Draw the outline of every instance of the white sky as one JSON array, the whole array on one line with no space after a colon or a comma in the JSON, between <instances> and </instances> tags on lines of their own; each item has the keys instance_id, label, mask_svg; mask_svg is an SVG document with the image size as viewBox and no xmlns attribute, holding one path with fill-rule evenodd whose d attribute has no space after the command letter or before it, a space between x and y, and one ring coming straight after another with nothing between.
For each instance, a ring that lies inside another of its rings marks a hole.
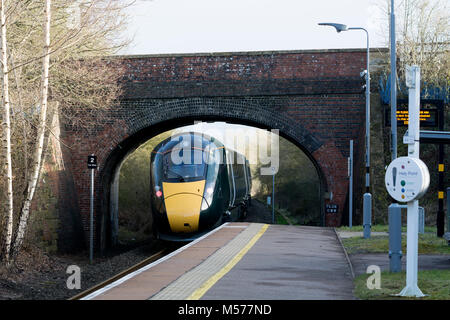
<instances>
[{"instance_id":1,"label":"white sky","mask_svg":"<svg viewBox=\"0 0 450 320\"><path fill-rule=\"evenodd\" d=\"M352 27L363 27L369 30L371 47L385 46L385 38L380 33L381 15L375 4L381 0L138 0L128 11L131 21L125 35L134 36L134 42L129 48L120 52L120 54L188 53L209 52L321 49L336 48L366 48L366 40L364 31L350 31L338 33L331 27L317 26L318 22L329 22L342 23Z\"/></svg>"}]
</instances>

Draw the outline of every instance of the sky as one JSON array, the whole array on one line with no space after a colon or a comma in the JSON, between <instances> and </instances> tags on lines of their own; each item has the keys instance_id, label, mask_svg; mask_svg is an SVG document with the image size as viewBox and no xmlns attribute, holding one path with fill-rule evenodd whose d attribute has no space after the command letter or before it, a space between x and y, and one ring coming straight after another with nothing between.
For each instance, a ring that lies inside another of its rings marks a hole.
<instances>
[{"instance_id":1,"label":"sky","mask_svg":"<svg viewBox=\"0 0 450 320\"><path fill-rule=\"evenodd\" d=\"M318 22L332 22L345 24L349 27L365 27L370 33L370 47L384 47L387 39L378 31L383 18L375 4L381 0L209 0L136 0L135 4L127 9L131 21L124 35L134 39L133 44L118 54L137 54L188 53L250 51L293 50L347 48L366 48L366 37L363 31L355 30L338 33L331 27L318 26Z\"/></svg>"}]
</instances>

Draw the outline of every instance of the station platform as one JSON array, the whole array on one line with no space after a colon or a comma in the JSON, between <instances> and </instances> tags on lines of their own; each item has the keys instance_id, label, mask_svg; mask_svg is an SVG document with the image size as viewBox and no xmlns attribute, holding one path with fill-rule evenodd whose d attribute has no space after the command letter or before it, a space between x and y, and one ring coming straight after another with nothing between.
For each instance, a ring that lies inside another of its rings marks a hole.
<instances>
[{"instance_id":1,"label":"station platform","mask_svg":"<svg viewBox=\"0 0 450 320\"><path fill-rule=\"evenodd\" d=\"M200 238L184 246L159 260L140 269L83 298L99 300L200 300L309 300L354 299L353 292L352 272L334 229L328 228L261 224L257 223L226 223Z\"/></svg>"}]
</instances>

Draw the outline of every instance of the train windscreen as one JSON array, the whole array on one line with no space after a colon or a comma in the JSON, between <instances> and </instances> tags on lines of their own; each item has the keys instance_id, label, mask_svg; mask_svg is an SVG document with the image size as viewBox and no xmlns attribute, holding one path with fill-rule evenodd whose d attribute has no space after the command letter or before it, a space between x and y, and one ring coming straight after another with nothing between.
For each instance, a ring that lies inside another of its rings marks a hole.
<instances>
[{"instance_id":1,"label":"train windscreen","mask_svg":"<svg viewBox=\"0 0 450 320\"><path fill-rule=\"evenodd\" d=\"M203 159L203 150L190 149L191 153L189 156L183 155L184 150L180 150L180 154L179 152L174 159L172 152L165 154L163 162L164 174L165 179L171 181L186 181L195 180L200 178L204 178L206 169L206 165Z\"/></svg>"}]
</instances>

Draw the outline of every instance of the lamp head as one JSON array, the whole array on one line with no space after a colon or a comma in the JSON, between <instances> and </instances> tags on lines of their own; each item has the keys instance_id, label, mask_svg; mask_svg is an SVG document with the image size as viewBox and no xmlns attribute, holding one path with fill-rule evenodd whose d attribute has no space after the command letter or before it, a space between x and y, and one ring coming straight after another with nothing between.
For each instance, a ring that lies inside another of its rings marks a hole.
<instances>
[{"instance_id":1,"label":"lamp head","mask_svg":"<svg viewBox=\"0 0 450 320\"><path fill-rule=\"evenodd\" d=\"M367 74L367 70L364 70L360 72L360 76L361 78L365 78Z\"/></svg>"},{"instance_id":2,"label":"lamp head","mask_svg":"<svg viewBox=\"0 0 450 320\"><path fill-rule=\"evenodd\" d=\"M343 24L333 23L319 23L319 25L326 26L331 26L335 28L338 33L342 31L347 31L348 29L347 25Z\"/></svg>"}]
</instances>

